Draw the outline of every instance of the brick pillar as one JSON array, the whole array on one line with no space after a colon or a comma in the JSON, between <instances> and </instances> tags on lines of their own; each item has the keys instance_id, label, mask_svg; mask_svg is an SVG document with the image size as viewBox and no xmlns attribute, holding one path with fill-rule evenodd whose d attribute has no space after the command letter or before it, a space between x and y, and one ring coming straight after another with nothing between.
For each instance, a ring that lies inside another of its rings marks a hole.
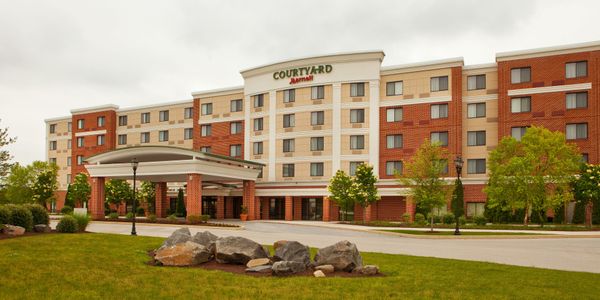
<instances>
[{"instance_id":1,"label":"brick pillar","mask_svg":"<svg viewBox=\"0 0 600 300\"><path fill-rule=\"evenodd\" d=\"M159 183L155 183L155 215L160 218L162 218L166 217L166 212L169 206L167 195L167 186L166 182L157 182Z\"/></svg>"},{"instance_id":2,"label":"brick pillar","mask_svg":"<svg viewBox=\"0 0 600 300\"><path fill-rule=\"evenodd\" d=\"M323 221L326 222L330 221L331 219L331 205L329 197L323 197L323 204L322 202L323 210Z\"/></svg>"},{"instance_id":3,"label":"brick pillar","mask_svg":"<svg viewBox=\"0 0 600 300\"><path fill-rule=\"evenodd\" d=\"M406 207L405 211L410 215L410 221L411 223L415 221L414 220L416 209L416 204L415 204L412 196L406 196L405 199L405 203Z\"/></svg>"},{"instance_id":4,"label":"brick pillar","mask_svg":"<svg viewBox=\"0 0 600 300\"><path fill-rule=\"evenodd\" d=\"M232 197L226 197L225 200L225 218L234 218L233 211L234 207L233 205L233 201L234 201Z\"/></svg>"},{"instance_id":5,"label":"brick pillar","mask_svg":"<svg viewBox=\"0 0 600 300\"><path fill-rule=\"evenodd\" d=\"M201 215L202 209L201 204L202 206L202 179L200 174L188 174L187 179L187 186L186 193L187 191L186 206L187 216L193 215L197 216Z\"/></svg>"},{"instance_id":6,"label":"brick pillar","mask_svg":"<svg viewBox=\"0 0 600 300\"><path fill-rule=\"evenodd\" d=\"M370 205L365 208L364 207L363 218L363 222L368 222L372 221L372 217L373 205Z\"/></svg>"},{"instance_id":7,"label":"brick pillar","mask_svg":"<svg viewBox=\"0 0 600 300\"><path fill-rule=\"evenodd\" d=\"M248 211L248 220L255 220L257 217L257 213L255 191L255 181L247 180L243 180L243 205L247 207Z\"/></svg>"},{"instance_id":8,"label":"brick pillar","mask_svg":"<svg viewBox=\"0 0 600 300\"><path fill-rule=\"evenodd\" d=\"M290 221L293 220L293 197L291 196L285 196L285 219L286 221Z\"/></svg>"},{"instance_id":9,"label":"brick pillar","mask_svg":"<svg viewBox=\"0 0 600 300\"><path fill-rule=\"evenodd\" d=\"M105 218L104 212L105 192L104 188L105 184L105 177L92 177L91 180L91 198L89 203L89 207L91 214L92 220L104 220Z\"/></svg>"},{"instance_id":10,"label":"brick pillar","mask_svg":"<svg viewBox=\"0 0 600 300\"><path fill-rule=\"evenodd\" d=\"M219 219L224 219L225 217L225 197L223 196L217 196L216 209L216 218Z\"/></svg>"},{"instance_id":11,"label":"brick pillar","mask_svg":"<svg viewBox=\"0 0 600 300\"><path fill-rule=\"evenodd\" d=\"M261 219L269 220L271 218L269 213L270 209L270 199L266 198L262 198L261 200L260 198L261 208L262 217Z\"/></svg>"}]
</instances>

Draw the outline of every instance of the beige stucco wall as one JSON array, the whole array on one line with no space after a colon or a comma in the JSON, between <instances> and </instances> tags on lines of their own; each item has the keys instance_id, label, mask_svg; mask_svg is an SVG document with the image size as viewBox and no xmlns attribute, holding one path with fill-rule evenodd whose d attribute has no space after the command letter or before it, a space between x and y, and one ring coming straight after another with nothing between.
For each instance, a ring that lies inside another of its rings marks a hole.
<instances>
[{"instance_id":1,"label":"beige stucco wall","mask_svg":"<svg viewBox=\"0 0 600 300\"><path fill-rule=\"evenodd\" d=\"M68 129L68 125L71 121L71 118L63 119L54 121L46 122L46 131L47 137L46 150L48 162L52 158L56 158L56 163L59 167L57 180L58 182L58 190L66 190L68 185L67 178L71 172L71 168L67 162L71 156L71 149L69 149L69 144L71 141L71 133ZM50 150L49 145L51 141L57 141L57 146L56 150ZM56 124L56 128L55 133L51 134L49 130L51 124Z\"/></svg>"},{"instance_id":2,"label":"beige stucco wall","mask_svg":"<svg viewBox=\"0 0 600 300\"><path fill-rule=\"evenodd\" d=\"M452 70L451 68L442 68L442 69L418 71L406 73L400 73L381 76L380 93L380 98L383 100L396 100L433 97L448 96L452 95L452 78L451 74ZM440 76L448 76L448 90L446 91L431 92L430 82L432 77L438 77ZM395 96L386 96L386 82L403 81L403 94Z\"/></svg>"}]
</instances>

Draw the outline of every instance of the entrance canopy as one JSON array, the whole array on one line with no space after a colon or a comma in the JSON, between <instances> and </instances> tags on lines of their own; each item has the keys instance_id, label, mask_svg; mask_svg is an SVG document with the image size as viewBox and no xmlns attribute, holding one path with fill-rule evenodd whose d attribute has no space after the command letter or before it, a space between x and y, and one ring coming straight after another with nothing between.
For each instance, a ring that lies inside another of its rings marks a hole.
<instances>
[{"instance_id":1,"label":"entrance canopy","mask_svg":"<svg viewBox=\"0 0 600 300\"><path fill-rule=\"evenodd\" d=\"M84 160L88 163L85 166L91 177L100 177L122 179L133 179L131 161L136 158L139 163L137 170L137 178L154 182L186 182L188 174L201 174L203 181L225 182L245 180L256 180L264 165L259 163L181 148L168 146L137 146L112 150L88 157Z\"/></svg>"}]
</instances>

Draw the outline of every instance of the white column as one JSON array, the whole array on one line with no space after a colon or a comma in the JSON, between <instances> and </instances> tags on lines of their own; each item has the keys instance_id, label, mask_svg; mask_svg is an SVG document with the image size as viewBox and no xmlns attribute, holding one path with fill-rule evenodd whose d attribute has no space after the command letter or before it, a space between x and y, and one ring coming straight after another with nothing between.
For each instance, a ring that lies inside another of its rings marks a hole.
<instances>
[{"instance_id":1,"label":"white column","mask_svg":"<svg viewBox=\"0 0 600 300\"><path fill-rule=\"evenodd\" d=\"M269 114L268 112L269 120L268 130L269 138L269 144L268 148L269 150L268 177L268 181L276 181L276 136L277 124L276 95L276 91L270 91L269 94Z\"/></svg>"},{"instance_id":2,"label":"white column","mask_svg":"<svg viewBox=\"0 0 600 300\"><path fill-rule=\"evenodd\" d=\"M373 166L373 171L376 176L379 176L379 101L379 80L369 81L369 101L370 105L369 110L369 152L370 162Z\"/></svg>"},{"instance_id":3,"label":"white column","mask_svg":"<svg viewBox=\"0 0 600 300\"><path fill-rule=\"evenodd\" d=\"M333 90L332 97L332 163L332 177L341 167L341 124L342 120L341 115L341 83L336 83L332 85Z\"/></svg>"},{"instance_id":4,"label":"white column","mask_svg":"<svg viewBox=\"0 0 600 300\"><path fill-rule=\"evenodd\" d=\"M249 95L245 95L244 104L244 160L250 160L252 146L250 142L250 136L251 130L253 123L250 117L251 105L251 98Z\"/></svg>"}]
</instances>

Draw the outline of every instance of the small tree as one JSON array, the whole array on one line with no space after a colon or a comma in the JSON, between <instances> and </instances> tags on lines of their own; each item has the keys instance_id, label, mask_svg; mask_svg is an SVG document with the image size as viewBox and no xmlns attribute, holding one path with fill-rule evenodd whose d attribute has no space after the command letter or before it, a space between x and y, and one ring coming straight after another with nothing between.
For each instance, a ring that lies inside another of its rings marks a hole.
<instances>
[{"instance_id":1,"label":"small tree","mask_svg":"<svg viewBox=\"0 0 600 300\"><path fill-rule=\"evenodd\" d=\"M117 210L118 210L122 202L128 202L132 197L132 189L130 185L126 180L120 179L113 179L108 181L105 185L105 200L108 204L112 204L116 206Z\"/></svg>"},{"instance_id":2,"label":"small tree","mask_svg":"<svg viewBox=\"0 0 600 300\"><path fill-rule=\"evenodd\" d=\"M464 190L461 179L457 177L455 184L452 196L451 204L453 213L455 217L456 228L459 228L460 222L459 218L464 214Z\"/></svg>"},{"instance_id":3,"label":"small tree","mask_svg":"<svg viewBox=\"0 0 600 300\"><path fill-rule=\"evenodd\" d=\"M15 142L17 138L9 137L8 134L8 128L0 128L0 183L3 183L5 178L12 166L10 162L13 158L10 154L8 150L5 149L6 146Z\"/></svg>"},{"instance_id":4,"label":"small tree","mask_svg":"<svg viewBox=\"0 0 600 300\"><path fill-rule=\"evenodd\" d=\"M31 203L33 199L33 191L32 187L35 177L30 168L26 166L22 166L18 163L16 163L11 166L10 170L10 174L6 178L5 183L5 187L6 191L5 194L7 203L21 204L26 203Z\"/></svg>"},{"instance_id":5,"label":"small tree","mask_svg":"<svg viewBox=\"0 0 600 300\"><path fill-rule=\"evenodd\" d=\"M187 215L184 198L184 194L183 189L179 189L178 194L176 205L176 215L180 217L186 217Z\"/></svg>"},{"instance_id":6,"label":"small tree","mask_svg":"<svg viewBox=\"0 0 600 300\"><path fill-rule=\"evenodd\" d=\"M69 183L67 187L67 192L66 190L64 205L67 206L73 207L75 206L75 202L73 198L72 191L72 185Z\"/></svg>"},{"instance_id":7,"label":"small tree","mask_svg":"<svg viewBox=\"0 0 600 300\"><path fill-rule=\"evenodd\" d=\"M148 207L148 209L151 213L155 213L155 184L149 181L143 181L141 184L140 188L137 192L138 197L140 201L147 203Z\"/></svg>"},{"instance_id":8,"label":"small tree","mask_svg":"<svg viewBox=\"0 0 600 300\"><path fill-rule=\"evenodd\" d=\"M361 164L357 167L355 175L352 181L351 196L354 200L357 203L366 210L367 207L380 199L377 189L375 185L377 181L377 177L374 175L372 166L365 164Z\"/></svg>"},{"instance_id":9,"label":"small tree","mask_svg":"<svg viewBox=\"0 0 600 300\"><path fill-rule=\"evenodd\" d=\"M32 188L34 201L42 206L46 207L48 203L51 203L55 201L55 193L58 188L58 183L57 179L58 167L56 164L49 164L47 169L38 174Z\"/></svg>"},{"instance_id":10,"label":"small tree","mask_svg":"<svg viewBox=\"0 0 600 300\"><path fill-rule=\"evenodd\" d=\"M333 178L331 178L328 188L330 194L329 198L337 204L343 211L343 221L347 221L347 214L348 208L354 206L354 199L351 195L352 183L351 177L346 174L343 170L338 170Z\"/></svg>"},{"instance_id":11,"label":"small tree","mask_svg":"<svg viewBox=\"0 0 600 300\"><path fill-rule=\"evenodd\" d=\"M80 173L75 176L73 183L71 185L71 190L69 194L72 198L72 202L75 204L79 203L86 206L91 195L91 187L88 181L88 176L84 173Z\"/></svg>"},{"instance_id":12,"label":"small tree","mask_svg":"<svg viewBox=\"0 0 600 300\"><path fill-rule=\"evenodd\" d=\"M587 227L592 227L592 219L593 201L596 199L600 199L600 165L585 164L582 168L579 177L575 181L574 188L576 193L580 198L577 200L585 204L585 222Z\"/></svg>"}]
</instances>

